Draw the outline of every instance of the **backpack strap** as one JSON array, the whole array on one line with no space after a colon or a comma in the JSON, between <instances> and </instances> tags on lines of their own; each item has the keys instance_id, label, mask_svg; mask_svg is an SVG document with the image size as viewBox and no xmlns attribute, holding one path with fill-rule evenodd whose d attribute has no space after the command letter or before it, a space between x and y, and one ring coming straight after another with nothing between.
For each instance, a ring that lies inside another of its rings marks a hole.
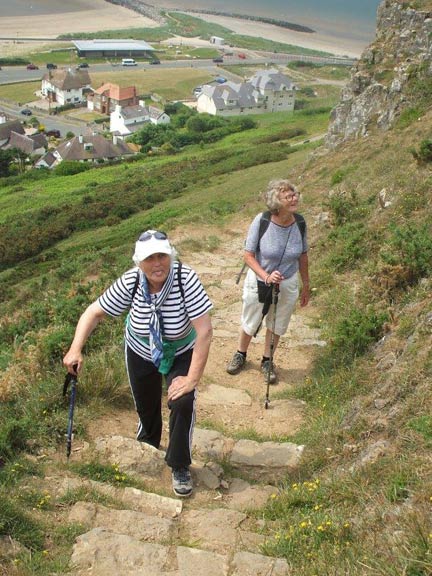
<instances>
[{"instance_id":1,"label":"backpack strap","mask_svg":"<svg viewBox=\"0 0 432 576\"><path fill-rule=\"evenodd\" d=\"M297 213L294 213L295 220L300 230L302 241L304 241L305 234L306 232L306 222L304 218L301 214Z\"/></svg>"},{"instance_id":2,"label":"backpack strap","mask_svg":"<svg viewBox=\"0 0 432 576\"><path fill-rule=\"evenodd\" d=\"M182 263L179 259L178 263L177 274L177 279L182 299L184 301L185 298L181 275L182 269ZM132 302L135 296L138 289L140 275L138 270L136 277L132 293L132 297L131 302Z\"/></svg>"},{"instance_id":3,"label":"backpack strap","mask_svg":"<svg viewBox=\"0 0 432 576\"><path fill-rule=\"evenodd\" d=\"M177 279L181 295L183 302L185 299L184 290L182 282L181 274L182 270L182 263L179 259L178 261L177 278Z\"/></svg>"},{"instance_id":4,"label":"backpack strap","mask_svg":"<svg viewBox=\"0 0 432 576\"><path fill-rule=\"evenodd\" d=\"M259 249L260 243L262 237L266 231L270 223L271 219L271 213L270 211L266 211L261 214L261 218L259 224L258 240L257 244L256 253Z\"/></svg>"},{"instance_id":5,"label":"backpack strap","mask_svg":"<svg viewBox=\"0 0 432 576\"><path fill-rule=\"evenodd\" d=\"M266 231L271 221L271 211L267 211L262 213L259 225L258 241L257 246L257 251L258 251L260 243L262 237ZM297 224L301 233L302 241L304 241L304 237L306 232L306 222L303 216L298 213L294 213L294 217Z\"/></svg>"}]
</instances>

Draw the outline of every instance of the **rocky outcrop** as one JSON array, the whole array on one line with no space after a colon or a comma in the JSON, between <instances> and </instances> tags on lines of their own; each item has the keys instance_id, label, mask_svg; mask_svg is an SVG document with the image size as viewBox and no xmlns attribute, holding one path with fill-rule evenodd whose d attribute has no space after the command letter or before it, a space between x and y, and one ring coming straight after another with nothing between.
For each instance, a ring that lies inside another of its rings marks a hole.
<instances>
[{"instance_id":1,"label":"rocky outcrop","mask_svg":"<svg viewBox=\"0 0 432 576\"><path fill-rule=\"evenodd\" d=\"M363 53L358 63L353 69L350 81L343 90L340 103L333 109L325 146L332 148L347 140L366 136L371 127L387 130L391 127L403 108L410 106L419 97L414 84L432 75L432 12L415 10L393 0L384 0L378 8L376 39Z\"/></svg>"}]
</instances>

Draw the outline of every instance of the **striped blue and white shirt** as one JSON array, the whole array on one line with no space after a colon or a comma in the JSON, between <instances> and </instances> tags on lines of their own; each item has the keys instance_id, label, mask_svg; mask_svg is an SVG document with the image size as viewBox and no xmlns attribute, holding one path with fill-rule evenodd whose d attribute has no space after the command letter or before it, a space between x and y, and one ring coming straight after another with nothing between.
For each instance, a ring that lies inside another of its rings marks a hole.
<instances>
[{"instance_id":1,"label":"striped blue and white shirt","mask_svg":"<svg viewBox=\"0 0 432 576\"><path fill-rule=\"evenodd\" d=\"M210 310L213 306L195 271L186 265L182 263L181 274L181 282L184 294L183 299L178 281L178 263L174 261L174 283L171 291L160 309L163 321L163 337L167 340L178 340L188 335L192 327L191 321L201 317ZM142 274L139 268L135 267L127 271L119 278L99 297L98 302L102 309L109 315L115 317L130 309L129 322L131 330L125 329L125 339L131 349L146 360L152 361L150 347L135 336L149 338L149 329L150 307L145 302L140 280L135 296L132 301L132 296L138 274ZM194 347L194 341L176 350L177 356ZM151 294L152 298L158 296Z\"/></svg>"}]
</instances>

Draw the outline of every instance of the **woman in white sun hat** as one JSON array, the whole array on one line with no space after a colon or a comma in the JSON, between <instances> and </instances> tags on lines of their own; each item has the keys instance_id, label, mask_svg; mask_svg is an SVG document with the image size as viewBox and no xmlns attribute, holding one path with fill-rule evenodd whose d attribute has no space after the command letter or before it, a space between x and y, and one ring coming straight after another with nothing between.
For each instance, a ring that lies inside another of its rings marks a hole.
<instances>
[{"instance_id":1,"label":"woman in white sun hat","mask_svg":"<svg viewBox=\"0 0 432 576\"><path fill-rule=\"evenodd\" d=\"M133 257L136 266L123 274L94 302L83 313L78 323L72 344L63 361L69 372L75 374L80 371L83 362L82 349L89 336L101 320L108 316L116 317L127 311L125 335L125 357L127 372L139 420L137 435L137 440L159 448L162 431L162 379L164 374L168 390L169 424L169 440L165 460L172 469L173 490L178 496L185 497L192 493L192 481L189 468L191 461L191 445L195 414L196 389L206 365L212 336L212 327L209 313L212 305L197 275L190 267L175 260L175 251L164 232L147 229L137 240Z\"/></svg>"}]
</instances>

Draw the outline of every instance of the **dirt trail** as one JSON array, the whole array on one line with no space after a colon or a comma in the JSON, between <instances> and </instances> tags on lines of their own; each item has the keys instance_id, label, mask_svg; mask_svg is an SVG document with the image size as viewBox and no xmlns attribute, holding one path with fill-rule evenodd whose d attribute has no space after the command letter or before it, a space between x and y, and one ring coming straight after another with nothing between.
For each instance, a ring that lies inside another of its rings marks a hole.
<instances>
[{"instance_id":1,"label":"dirt trail","mask_svg":"<svg viewBox=\"0 0 432 576\"><path fill-rule=\"evenodd\" d=\"M192 470L195 487L192 497L184 501L172 498L170 470L165 465L162 452L135 441L136 417L134 410L119 410L91 423L88 430L88 443L76 438L73 459L87 461L96 456L119 466L121 472L139 476L146 481L146 491L111 486L79 478L70 473L55 472L48 482L55 499L69 490L84 488L91 489L116 498L116 509L89 502L76 502L70 509L66 520L82 523L84 532L76 539L71 560L73 576L98 576L102 574L161 576L197 576L204 573L216 576L289 576L287 560L268 557L262 554L265 537L262 533L262 522L249 511L264 506L268 498L277 494L279 481L297 464L304 448L283 440L301 428L305 406L303 402L284 398L284 392L300 384L309 371L314 352L320 343L318 330L311 327L315 322L313 306L296 311L289 332L282 340L276 358L280 383L270 387L271 399L269 410L264 407L266 386L259 368L263 345L262 334L251 344L247 368L237 376L229 376L224 368L236 348L241 304L241 287L234 282L240 267L245 222L220 233L218 248L213 252L187 250L188 246L204 245L215 229L196 228L189 235L184 231L170 234L171 241L180 248L182 261L192 266L198 273L214 304L214 337L205 375L199 389ZM161 451L166 447L168 417L165 412ZM263 445L247 439L258 435L267 442ZM218 462L225 460L229 465L226 471Z\"/></svg>"}]
</instances>

